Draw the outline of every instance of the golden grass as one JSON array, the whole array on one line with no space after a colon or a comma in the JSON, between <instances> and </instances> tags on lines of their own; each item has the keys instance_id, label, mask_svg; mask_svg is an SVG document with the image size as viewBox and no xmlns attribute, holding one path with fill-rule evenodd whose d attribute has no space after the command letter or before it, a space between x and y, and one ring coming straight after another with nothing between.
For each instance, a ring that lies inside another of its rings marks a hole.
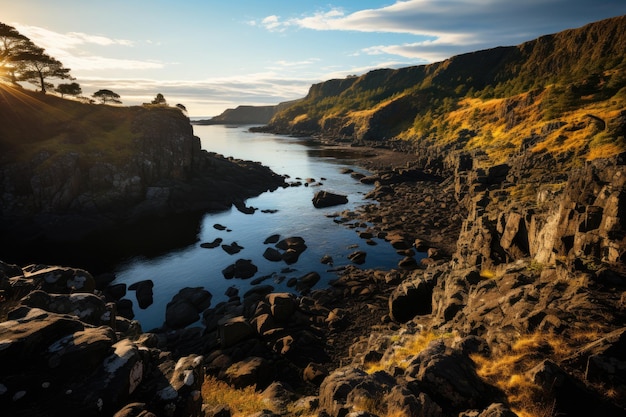
<instances>
[{"instance_id":1,"label":"golden grass","mask_svg":"<svg viewBox=\"0 0 626 417\"><path fill-rule=\"evenodd\" d=\"M293 125L307 121L310 119L308 115L309 114L300 114L291 121L290 124Z\"/></svg>"},{"instance_id":2,"label":"golden grass","mask_svg":"<svg viewBox=\"0 0 626 417\"><path fill-rule=\"evenodd\" d=\"M124 163L135 151L135 141L141 133L133 129L133 120L147 112L158 112L161 117L179 117L179 109L159 106L143 107L129 107L88 104L12 87L0 86L0 147L11 153L12 160L16 162L31 160L37 154L43 152L51 155L50 161L57 155L63 155L73 151L80 154L80 163L89 166L97 161L117 164ZM45 163L39 168L45 168Z\"/></svg>"},{"instance_id":3,"label":"golden grass","mask_svg":"<svg viewBox=\"0 0 626 417\"><path fill-rule=\"evenodd\" d=\"M452 333L438 333L430 331L411 335L405 335L397 337L396 340L391 339L394 344L388 349L392 349L392 354L386 354L382 360L365 364L366 372L370 374L383 370L390 370L394 368L406 369L415 355L423 351L432 341L440 339L452 337Z\"/></svg>"},{"instance_id":4,"label":"golden grass","mask_svg":"<svg viewBox=\"0 0 626 417\"><path fill-rule=\"evenodd\" d=\"M228 405L234 416L244 416L270 408L259 392L257 392L255 386L250 386L243 389L237 389L222 381L212 376L207 376L202 386L203 403L210 409L222 405Z\"/></svg>"},{"instance_id":5,"label":"golden grass","mask_svg":"<svg viewBox=\"0 0 626 417\"><path fill-rule=\"evenodd\" d=\"M485 152L489 159L486 163L492 165L506 162L513 155L520 152L523 140L535 134L541 134L543 127L550 123L565 122L564 126L547 134L544 140L531 149L534 153L548 152L554 154L572 153L577 156L572 163L579 164L585 160L610 157L626 150L626 144L623 138L619 140L609 135L607 129L601 130L600 125L594 122L593 117L608 121L613 120L626 105L626 99L618 97L585 105L573 110L559 115L556 119L546 120L543 115L544 100L550 95L550 88L542 93L532 97L526 93L504 99L491 99L467 98L460 100L455 110L432 119L430 128L437 131L437 144L455 143L464 129L475 133L463 146L468 150L480 150ZM412 127L399 134L401 139L415 139L423 134Z\"/></svg>"},{"instance_id":6,"label":"golden grass","mask_svg":"<svg viewBox=\"0 0 626 417\"><path fill-rule=\"evenodd\" d=\"M577 346L597 339L602 334L596 329L574 331L569 341L563 337L548 333L534 333L522 336L514 343L509 351L492 357L486 357L477 354L471 355L472 360L477 364L477 374L490 383L501 389L506 395L513 411L521 417L553 417L553 400L546 396L543 390L528 378L527 372L543 360L549 358L557 363L572 354Z\"/></svg>"},{"instance_id":7,"label":"golden grass","mask_svg":"<svg viewBox=\"0 0 626 417\"><path fill-rule=\"evenodd\" d=\"M485 269L480 271L480 275L482 278L489 279L495 279L497 276L495 271L489 269Z\"/></svg>"}]
</instances>

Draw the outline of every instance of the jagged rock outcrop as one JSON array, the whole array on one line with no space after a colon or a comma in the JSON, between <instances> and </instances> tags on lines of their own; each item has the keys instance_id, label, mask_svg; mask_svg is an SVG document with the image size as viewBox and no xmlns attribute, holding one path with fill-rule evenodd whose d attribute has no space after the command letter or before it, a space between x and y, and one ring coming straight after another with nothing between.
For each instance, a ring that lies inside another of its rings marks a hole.
<instances>
[{"instance_id":1,"label":"jagged rock outcrop","mask_svg":"<svg viewBox=\"0 0 626 417\"><path fill-rule=\"evenodd\" d=\"M611 159L598 160L587 163L585 168L573 172L558 192L547 190L538 191L534 204L520 205L510 210L501 210L502 203L490 203L491 196L499 193L506 197L506 190L499 187L479 191L475 189L461 194L470 206L470 213L463 225L455 258L458 264L464 266L478 265L487 269L499 264L530 256L540 265L553 265L558 261L575 262L576 269L584 269L584 264L592 259L613 264L622 262L626 243L626 224L624 218L626 171L623 153Z\"/></svg>"},{"instance_id":2,"label":"jagged rock outcrop","mask_svg":"<svg viewBox=\"0 0 626 417\"><path fill-rule=\"evenodd\" d=\"M142 334L139 325L116 315L115 304L106 302L86 286L79 292L65 285L58 285L48 293L38 289L27 294L7 315L7 320L0 323L0 361L3 371L0 377L0 407L8 415L59 416L112 415L132 401L138 401L156 415L198 416L202 403L200 388L204 379L203 358L195 354L174 359L172 355L157 348L156 335ZM20 293L44 287L52 281L66 283L88 275L84 271L55 267L41 268L38 274L31 269L2 264L0 270L4 282L3 295L14 303Z\"/></svg>"}]
</instances>

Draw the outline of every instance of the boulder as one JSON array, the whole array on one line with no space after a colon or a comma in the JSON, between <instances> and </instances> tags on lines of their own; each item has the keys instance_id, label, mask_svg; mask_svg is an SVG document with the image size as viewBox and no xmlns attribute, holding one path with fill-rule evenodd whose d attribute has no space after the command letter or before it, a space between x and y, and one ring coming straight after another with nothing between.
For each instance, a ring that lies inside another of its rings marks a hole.
<instances>
[{"instance_id":1,"label":"boulder","mask_svg":"<svg viewBox=\"0 0 626 417\"><path fill-rule=\"evenodd\" d=\"M301 253L293 249L287 249L281 256L281 258L286 264L291 265L297 262Z\"/></svg>"},{"instance_id":2,"label":"boulder","mask_svg":"<svg viewBox=\"0 0 626 417\"><path fill-rule=\"evenodd\" d=\"M261 394L264 401L270 403L272 409L276 411L280 411L279 415L284 415L288 413L288 408L297 397L287 384L277 381L269 385Z\"/></svg>"},{"instance_id":3,"label":"boulder","mask_svg":"<svg viewBox=\"0 0 626 417\"><path fill-rule=\"evenodd\" d=\"M22 304L33 308L37 308L54 313L63 314L71 314L77 317L83 322L97 326L104 324L110 324L108 320L102 321L107 309L104 301L99 297L90 293L60 294L51 294L41 291L33 291L21 300Z\"/></svg>"},{"instance_id":4,"label":"boulder","mask_svg":"<svg viewBox=\"0 0 626 417\"><path fill-rule=\"evenodd\" d=\"M373 404L394 386L398 384L393 377L382 371L377 372L371 375L358 368L352 367L344 367L335 370L327 377L322 382L319 389L320 409L324 411L333 417L346 416L349 412L360 410L365 403Z\"/></svg>"},{"instance_id":5,"label":"boulder","mask_svg":"<svg viewBox=\"0 0 626 417\"><path fill-rule=\"evenodd\" d=\"M307 292L321 279L320 275L316 272L311 272L299 278L296 285L296 290L302 293Z\"/></svg>"},{"instance_id":6,"label":"boulder","mask_svg":"<svg viewBox=\"0 0 626 417\"><path fill-rule=\"evenodd\" d=\"M531 381L541 387L550 398L554 400L553 409L555 414L572 415L598 415L616 417L625 415L625 410L614 405L608 402L595 392L588 388L580 381L569 374L555 363L549 360L545 360L534 368L530 370L527 374Z\"/></svg>"},{"instance_id":7,"label":"boulder","mask_svg":"<svg viewBox=\"0 0 626 417\"><path fill-rule=\"evenodd\" d=\"M418 268L419 266L417 262L414 258L410 256L406 256L398 262L398 267L405 270L413 270Z\"/></svg>"},{"instance_id":8,"label":"boulder","mask_svg":"<svg viewBox=\"0 0 626 417\"><path fill-rule=\"evenodd\" d=\"M153 302L153 290L154 284L152 280L144 280L131 284L128 288L130 291L134 290L135 291L138 304L141 309L144 309L150 306Z\"/></svg>"},{"instance_id":9,"label":"boulder","mask_svg":"<svg viewBox=\"0 0 626 417\"><path fill-rule=\"evenodd\" d=\"M126 295L127 289L127 285L124 283L117 284L113 284L108 286L103 290L103 294L106 300L111 301L118 301Z\"/></svg>"},{"instance_id":10,"label":"boulder","mask_svg":"<svg viewBox=\"0 0 626 417\"><path fill-rule=\"evenodd\" d=\"M87 328L64 337L49 346L44 356L47 358L47 364L50 369L55 369L63 372L65 377L72 375L85 375L93 372L110 353L112 346L118 341L114 331L108 325L95 328Z\"/></svg>"},{"instance_id":11,"label":"boulder","mask_svg":"<svg viewBox=\"0 0 626 417\"><path fill-rule=\"evenodd\" d=\"M424 315L432 313L432 300L434 284L434 280L424 277L418 277L418 278L401 284L395 289L389 298L389 304L390 316L393 320L401 323L405 323L417 315Z\"/></svg>"},{"instance_id":12,"label":"boulder","mask_svg":"<svg viewBox=\"0 0 626 417\"><path fill-rule=\"evenodd\" d=\"M224 377L227 382L237 388L244 388L255 384L257 389L265 389L271 384L274 374L274 370L272 366L266 359L259 357L250 357L233 364L225 371Z\"/></svg>"},{"instance_id":13,"label":"boulder","mask_svg":"<svg viewBox=\"0 0 626 417\"><path fill-rule=\"evenodd\" d=\"M0 359L4 372L24 371L44 362L43 354L52 344L65 337L85 329L85 325L74 317L52 313L36 308L22 307L11 312L7 321L0 323L0 338L1 342Z\"/></svg>"},{"instance_id":14,"label":"boulder","mask_svg":"<svg viewBox=\"0 0 626 417\"><path fill-rule=\"evenodd\" d=\"M112 346L113 351L105 357L97 371L91 374L74 387L70 393L65 392L64 403L69 404L81 404L80 408L73 411L86 415L111 414L119 410L120 406L129 400L143 381L151 359L148 350L144 349L127 339L123 339Z\"/></svg>"},{"instance_id":15,"label":"boulder","mask_svg":"<svg viewBox=\"0 0 626 417\"><path fill-rule=\"evenodd\" d=\"M476 374L475 366L470 358L452 349L447 349L441 340L437 340L430 343L428 347L415 357L405 371L405 376L419 381L418 386L439 404L449 410L457 412L472 408L483 408L492 403L494 398L505 397L494 388L488 385Z\"/></svg>"},{"instance_id":16,"label":"boulder","mask_svg":"<svg viewBox=\"0 0 626 417\"><path fill-rule=\"evenodd\" d=\"M348 255L348 259L352 262L359 265L365 263L367 253L363 251L356 251Z\"/></svg>"},{"instance_id":17,"label":"boulder","mask_svg":"<svg viewBox=\"0 0 626 417\"><path fill-rule=\"evenodd\" d=\"M331 255L326 254L321 258L320 262L323 264L331 266L334 264L334 261Z\"/></svg>"},{"instance_id":18,"label":"boulder","mask_svg":"<svg viewBox=\"0 0 626 417\"><path fill-rule=\"evenodd\" d=\"M323 208L328 207L345 204L348 202L347 196L333 193L326 191L318 191L313 198L313 203L314 207L319 208Z\"/></svg>"},{"instance_id":19,"label":"boulder","mask_svg":"<svg viewBox=\"0 0 626 417\"><path fill-rule=\"evenodd\" d=\"M221 238L217 238L210 242L204 242L200 244L200 247L208 249L216 248L217 247L222 243L223 239Z\"/></svg>"},{"instance_id":20,"label":"boulder","mask_svg":"<svg viewBox=\"0 0 626 417\"><path fill-rule=\"evenodd\" d=\"M287 250L291 249L301 254L307 247L303 238L298 236L293 236L295 237L290 237L280 240L276 245L277 248L283 250Z\"/></svg>"},{"instance_id":21,"label":"boulder","mask_svg":"<svg viewBox=\"0 0 626 417\"><path fill-rule=\"evenodd\" d=\"M258 268L253 264L251 260L245 259L238 259L235 263L230 265L222 271L222 273L226 279L238 278L245 279L250 278L255 275L258 270Z\"/></svg>"},{"instance_id":22,"label":"boulder","mask_svg":"<svg viewBox=\"0 0 626 417\"><path fill-rule=\"evenodd\" d=\"M244 248L237 243L238 242L234 242L230 245L226 244L221 245L222 249L227 253L231 255L238 253Z\"/></svg>"},{"instance_id":23,"label":"boulder","mask_svg":"<svg viewBox=\"0 0 626 417\"><path fill-rule=\"evenodd\" d=\"M427 394L420 392L418 396L414 395L412 391L405 387L400 385L395 385L384 397L384 402L387 406L387 415L404 416L418 416L443 417L443 412L440 406L433 401Z\"/></svg>"},{"instance_id":24,"label":"boulder","mask_svg":"<svg viewBox=\"0 0 626 417\"><path fill-rule=\"evenodd\" d=\"M198 416L202 415L202 398L201 391L204 380L204 376L203 357L195 354L180 358L177 362L168 361L167 366L162 365L161 368L167 378L166 382L159 383L153 404L154 406L168 414L167 410L176 410L175 416Z\"/></svg>"},{"instance_id":25,"label":"boulder","mask_svg":"<svg viewBox=\"0 0 626 417\"><path fill-rule=\"evenodd\" d=\"M92 275L88 272L81 269L69 268L57 266L32 265L23 269L24 273L24 278L33 281L37 287L48 293L67 293L74 292L93 293L95 286L95 281Z\"/></svg>"},{"instance_id":26,"label":"boulder","mask_svg":"<svg viewBox=\"0 0 626 417\"><path fill-rule=\"evenodd\" d=\"M288 293L273 293L266 296L266 300L270 307L271 314L277 322L286 322L291 319L296 309L296 304L295 295Z\"/></svg>"},{"instance_id":27,"label":"boulder","mask_svg":"<svg viewBox=\"0 0 626 417\"><path fill-rule=\"evenodd\" d=\"M281 256L283 261L288 264L292 264L297 262L301 253L305 251L307 247L303 238L301 237L289 237L279 241L276 245L276 247L284 251Z\"/></svg>"},{"instance_id":28,"label":"boulder","mask_svg":"<svg viewBox=\"0 0 626 417\"><path fill-rule=\"evenodd\" d=\"M278 242L280 238L280 235L278 234L274 234L265 239L263 243L266 244L274 244Z\"/></svg>"},{"instance_id":29,"label":"boulder","mask_svg":"<svg viewBox=\"0 0 626 417\"><path fill-rule=\"evenodd\" d=\"M218 322L218 334L220 339L220 343L223 348L231 347L240 342L249 338L254 337L256 333L254 329L242 315L234 318L227 318L223 319Z\"/></svg>"},{"instance_id":30,"label":"boulder","mask_svg":"<svg viewBox=\"0 0 626 417\"><path fill-rule=\"evenodd\" d=\"M272 248L266 248L265 252L263 253L263 257L268 260L272 262L278 262L284 259L283 258L282 254L276 249Z\"/></svg>"},{"instance_id":31,"label":"boulder","mask_svg":"<svg viewBox=\"0 0 626 417\"><path fill-rule=\"evenodd\" d=\"M133 304L131 300L127 299L121 299L116 302L116 309L118 315L131 321L135 316L133 309Z\"/></svg>"},{"instance_id":32,"label":"boulder","mask_svg":"<svg viewBox=\"0 0 626 417\"><path fill-rule=\"evenodd\" d=\"M251 321L252 326L260 336L264 336L268 334L273 333L277 328L276 322L271 314L257 314Z\"/></svg>"},{"instance_id":33,"label":"boulder","mask_svg":"<svg viewBox=\"0 0 626 417\"><path fill-rule=\"evenodd\" d=\"M166 313L165 324L172 329L179 329L200 320L200 313L209 307L211 302L212 297L211 293L200 287L193 288L187 287L179 291L166 306Z\"/></svg>"}]
</instances>

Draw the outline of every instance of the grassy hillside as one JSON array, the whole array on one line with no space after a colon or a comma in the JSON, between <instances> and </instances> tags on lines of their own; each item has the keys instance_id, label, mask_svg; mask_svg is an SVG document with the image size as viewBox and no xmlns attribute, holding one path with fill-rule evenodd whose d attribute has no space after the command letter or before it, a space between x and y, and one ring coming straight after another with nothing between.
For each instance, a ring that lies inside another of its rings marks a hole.
<instances>
[{"instance_id":1,"label":"grassy hillside","mask_svg":"<svg viewBox=\"0 0 626 417\"><path fill-rule=\"evenodd\" d=\"M457 56L435 64L397 69L383 69L343 80L331 80L311 87L309 94L302 100L276 115L268 127L276 131L304 134L319 134L356 141L384 141L398 138L418 148L442 146L447 150L480 150L486 152L492 163L499 163L522 149L540 153L567 154L575 162L614 155L625 150L622 110L626 108L626 16L621 16L534 40L517 46L496 48Z\"/></svg>"},{"instance_id":2,"label":"grassy hillside","mask_svg":"<svg viewBox=\"0 0 626 417\"><path fill-rule=\"evenodd\" d=\"M132 124L137 117L153 111L161 111L161 117L184 118L178 109L161 107L116 107L105 105L87 104L0 84L0 163L25 162L42 152L52 155L62 155L71 152L81 153L81 160L87 164L96 160L105 163L124 163L135 151L136 141L142 133Z\"/></svg>"}]
</instances>

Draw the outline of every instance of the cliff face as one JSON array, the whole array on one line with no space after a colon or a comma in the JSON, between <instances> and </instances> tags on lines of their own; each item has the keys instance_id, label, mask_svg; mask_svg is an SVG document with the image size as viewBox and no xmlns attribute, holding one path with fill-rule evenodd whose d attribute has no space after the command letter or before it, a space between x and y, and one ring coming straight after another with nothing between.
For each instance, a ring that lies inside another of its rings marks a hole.
<instances>
[{"instance_id":1,"label":"cliff face","mask_svg":"<svg viewBox=\"0 0 626 417\"><path fill-rule=\"evenodd\" d=\"M65 106L67 117L62 128L51 122L34 132L22 127L22 136L30 137L30 143L4 141L5 152L0 165L0 219L3 229L20 229L25 225L51 237L64 227L63 238L71 237L74 233L81 234L122 221L129 221L149 214L159 215L190 210L219 209L230 207L232 201L261 193L282 183L282 178L257 164L224 158L201 150L199 138L195 137L188 119L178 109L157 107L113 108L106 106L87 106L50 97L37 108ZM41 123L41 116L34 113L34 122Z\"/></svg>"},{"instance_id":2,"label":"cliff face","mask_svg":"<svg viewBox=\"0 0 626 417\"><path fill-rule=\"evenodd\" d=\"M277 105L258 106L246 105L242 105L232 109L227 109L221 114L210 119L195 121L192 123L200 125L227 124L268 124L276 113L291 105L294 102L284 102Z\"/></svg>"},{"instance_id":3,"label":"cliff face","mask_svg":"<svg viewBox=\"0 0 626 417\"><path fill-rule=\"evenodd\" d=\"M517 46L502 47L459 55L438 63L397 69L382 69L342 80L330 80L313 86L304 99L276 114L265 130L289 134L312 135L352 142L397 148L412 148L418 153L438 157L440 165L450 152L479 151L486 153L495 165L524 147L554 154L578 153L587 159L616 155L626 148L621 134L615 136L611 148L605 127L618 120L625 103L626 69L623 58L626 47L626 15L532 40Z\"/></svg>"},{"instance_id":4,"label":"cliff face","mask_svg":"<svg viewBox=\"0 0 626 417\"><path fill-rule=\"evenodd\" d=\"M539 181L534 182L534 195L529 199L515 198L512 185L506 181L515 177L515 167L499 166L505 176L488 176L471 181L474 187L468 187L458 195L465 203L469 214L463 223L454 263L460 268L476 267L489 270L524 259L531 259L539 266L559 266L571 271L588 271L599 268L601 264L616 265L623 263L626 252L626 162L622 153L617 157L593 161L567 175L562 182L549 184Z\"/></svg>"}]
</instances>

